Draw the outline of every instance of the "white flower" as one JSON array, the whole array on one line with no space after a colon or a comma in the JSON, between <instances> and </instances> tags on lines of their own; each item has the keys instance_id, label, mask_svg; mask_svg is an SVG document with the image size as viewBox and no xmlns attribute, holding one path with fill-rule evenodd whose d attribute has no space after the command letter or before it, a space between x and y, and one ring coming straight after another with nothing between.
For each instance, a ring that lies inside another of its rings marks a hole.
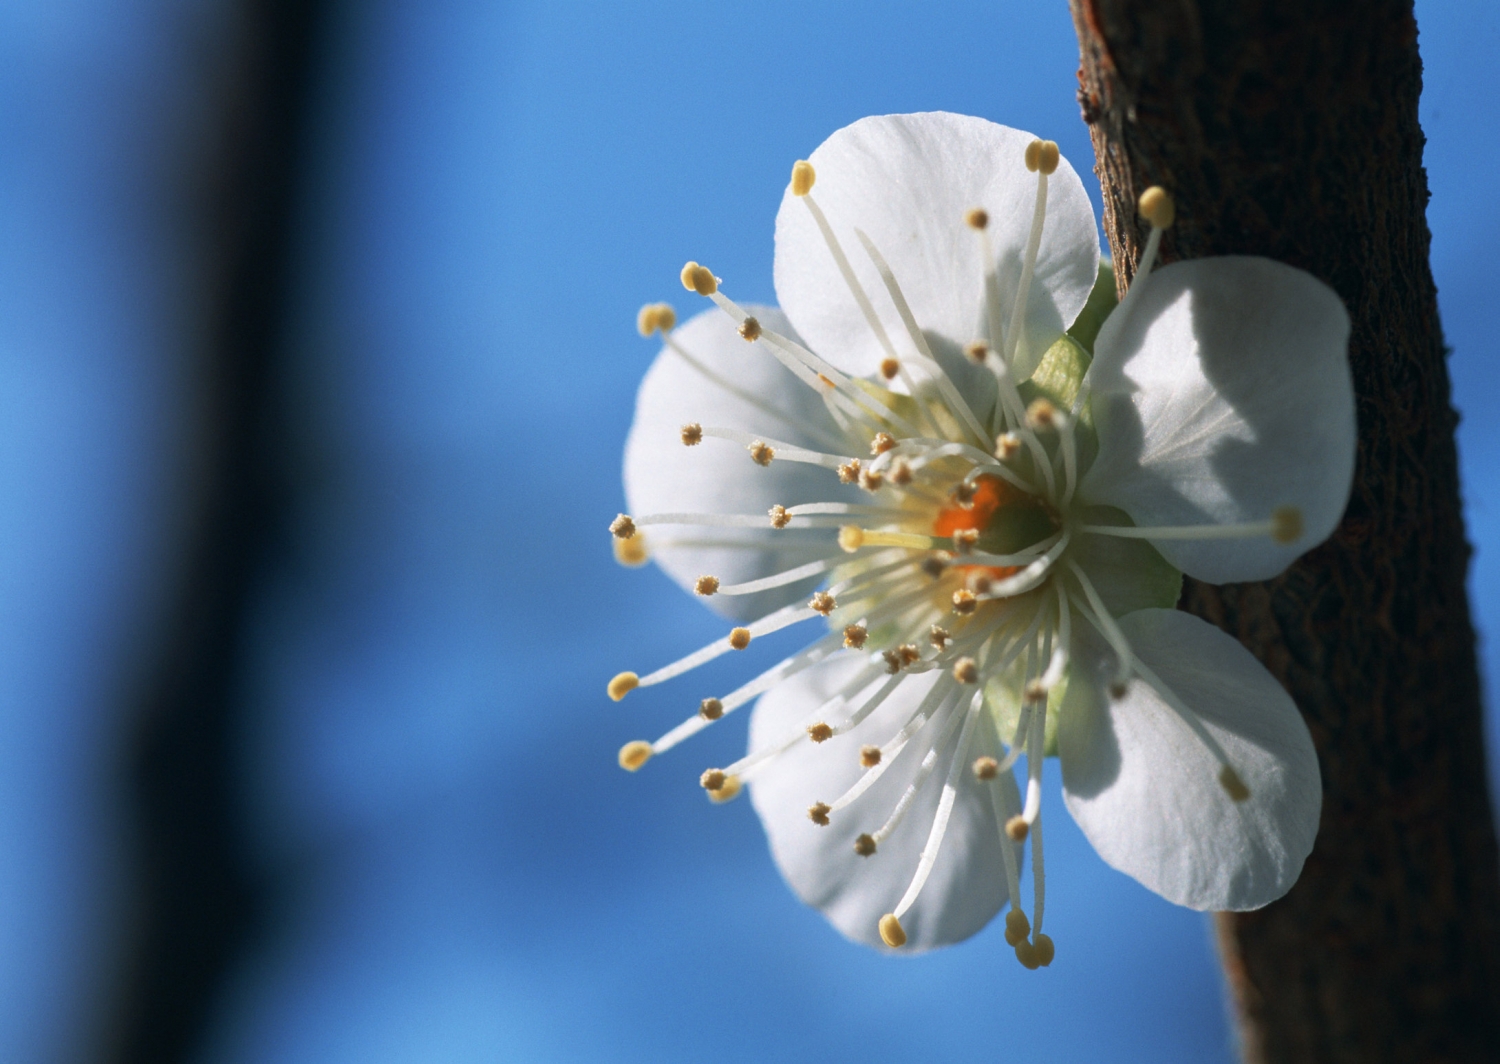
<instances>
[{"instance_id":1,"label":"white flower","mask_svg":"<svg viewBox=\"0 0 1500 1064\"><path fill-rule=\"evenodd\" d=\"M1333 531L1349 494L1355 445L1346 315L1336 295L1306 273L1260 258L1216 258L1151 269L1174 205L1159 189L1142 198L1152 232L1136 281L1088 351L1063 331L1081 315L1098 278L1098 238L1083 185L1053 144L979 119L940 113L869 118L837 132L795 171L777 217L775 279L782 310L735 305L706 268L689 263L683 283L719 305L675 330L669 307L646 307L641 331L662 331L667 344L643 381L624 463L631 511L612 526L622 561L656 560L672 577L745 627L650 675L619 674L610 695L670 679L776 628L826 617L827 633L738 690L704 698L700 712L653 743L628 743L620 762L632 770L758 696L746 758L702 775L711 797L732 798L745 780L789 884L852 940L921 949L955 942L977 931L1011 900L1006 936L1028 968L1048 963L1040 804L1044 753L1059 756L1067 807L1104 859L1173 902L1199 909L1253 909L1281 896L1296 880L1317 831L1322 790L1308 730L1287 693L1235 639L1175 608L1182 572L1212 582L1269 579ZM1033 916L1019 911L1021 849L1032 842ZM1024 797L1011 770L1026 755Z\"/></svg>"}]
</instances>

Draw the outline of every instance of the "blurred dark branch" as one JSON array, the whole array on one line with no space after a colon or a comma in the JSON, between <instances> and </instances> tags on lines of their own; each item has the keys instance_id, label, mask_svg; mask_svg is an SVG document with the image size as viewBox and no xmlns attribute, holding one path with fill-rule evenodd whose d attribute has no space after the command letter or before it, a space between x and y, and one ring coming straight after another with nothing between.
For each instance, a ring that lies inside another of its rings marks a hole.
<instances>
[{"instance_id":1,"label":"blurred dark branch","mask_svg":"<svg viewBox=\"0 0 1500 1064\"><path fill-rule=\"evenodd\" d=\"M207 305L197 381L198 425L186 549L160 655L146 682L128 773L133 816L138 908L122 974L109 1059L131 1064L170 1064L198 1056L216 1007L265 910L264 894L250 866L242 807L243 779L235 744L245 734L247 620L280 539L287 503L278 424L296 232L327 5L326 0L246 0L234 7L235 29L203 151L205 181L196 200L206 274L196 279Z\"/></svg>"},{"instance_id":2,"label":"blurred dark branch","mask_svg":"<svg viewBox=\"0 0 1500 1064\"><path fill-rule=\"evenodd\" d=\"M1082 53L1080 101L1091 130L1106 207L1105 226L1123 284L1139 257L1143 235L1134 207L1139 192L1158 183L1177 195L1177 223L1163 244L1165 260L1227 254L1265 255L1310 271L1338 291L1352 317L1351 357L1359 421L1358 465L1348 513L1333 538L1272 583L1216 587L1188 582L1183 605L1241 638L1284 683L1308 719L1323 773L1324 807L1318 842L1297 885L1285 898L1258 912L1220 915L1217 927L1249 1061L1500 1061L1500 869L1489 803L1474 643L1464 586L1469 552L1462 523L1450 388L1428 255L1427 188L1418 115L1421 71L1411 0L1071 0Z\"/></svg>"}]
</instances>

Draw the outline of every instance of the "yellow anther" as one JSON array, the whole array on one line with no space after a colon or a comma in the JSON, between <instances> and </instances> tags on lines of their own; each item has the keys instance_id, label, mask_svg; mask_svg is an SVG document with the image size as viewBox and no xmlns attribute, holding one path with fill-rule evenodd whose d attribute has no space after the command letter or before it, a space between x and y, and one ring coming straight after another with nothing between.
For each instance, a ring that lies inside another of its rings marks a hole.
<instances>
[{"instance_id":1,"label":"yellow anther","mask_svg":"<svg viewBox=\"0 0 1500 1064\"><path fill-rule=\"evenodd\" d=\"M638 312L637 323L638 332L643 337L648 337L657 331L659 316L658 304L647 304L642 306Z\"/></svg>"},{"instance_id":2,"label":"yellow anther","mask_svg":"<svg viewBox=\"0 0 1500 1064\"><path fill-rule=\"evenodd\" d=\"M864 857L872 856L876 853L878 846L872 835L866 834L860 834L854 842L853 847L857 855Z\"/></svg>"},{"instance_id":3,"label":"yellow anther","mask_svg":"<svg viewBox=\"0 0 1500 1064\"><path fill-rule=\"evenodd\" d=\"M824 591L820 591L814 594L808 605L814 611L826 617L836 608L836 601L834 596Z\"/></svg>"},{"instance_id":4,"label":"yellow anther","mask_svg":"<svg viewBox=\"0 0 1500 1064\"><path fill-rule=\"evenodd\" d=\"M644 535L639 533L627 539L620 539L616 538L612 540L615 558L622 565L634 568L645 564L649 559L649 552Z\"/></svg>"},{"instance_id":5,"label":"yellow anther","mask_svg":"<svg viewBox=\"0 0 1500 1064\"><path fill-rule=\"evenodd\" d=\"M855 483L859 478L862 468L861 462L857 459L852 459L837 466L837 474L841 483L850 484Z\"/></svg>"},{"instance_id":6,"label":"yellow anther","mask_svg":"<svg viewBox=\"0 0 1500 1064\"><path fill-rule=\"evenodd\" d=\"M807 814L809 819L816 825L826 827L830 824L829 814L832 810L830 806L823 802L817 802L808 809Z\"/></svg>"},{"instance_id":7,"label":"yellow anther","mask_svg":"<svg viewBox=\"0 0 1500 1064\"><path fill-rule=\"evenodd\" d=\"M1027 145L1024 154L1024 163L1028 171L1035 172L1039 170L1042 144L1041 139L1035 139Z\"/></svg>"},{"instance_id":8,"label":"yellow anther","mask_svg":"<svg viewBox=\"0 0 1500 1064\"><path fill-rule=\"evenodd\" d=\"M1023 693L1025 700L1029 702L1044 702L1048 696L1048 688L1037 678L1026 683Z\"/></svg>"},{"instance_id":9,"label":"yellow anther","mask_svg":"<svg viewBox=\"0 0 1500 1064\"><path fill-rule=\"evenodd\" d=\"M845 525L840 528L838 536L838 542L841 549L848 553L853 553L860 549L864 542L865 534L863 529L854 525Z\"/></svg>"},{"instance_id":10,"label":"yellow anther","mask_svg":"<svg viewBox=\"0 0 1500 1064\"><path fill-rule=\"evenodd\" d=\"M752 636L750 630L744 627L734 627L728 637L728 641L731 648L737 650L743 650L750 644Z\"/></svg>"},{"instance_id":11,"label":"yellow anther","mask_svg":"<svg viewBox=\"0 0 1500 1064\"><path fill-rule=\"evenodd\" d=\"M886 663L888 673L892 675L898 674L904 665L899 651L893 648L882 651L882 657Z\"/></svg>"},{"instance_id":12,"label":"yellow anther","mask_svg":"<svg viewBox=\"0 0 1500 1064\"><path fill-rule=\"evenodd\" d=\"M1038 950L1027 940L1023 940L1014 946L1017 959L1027 970L1035 970L1040 967L1040 959Z\"/></svg>"},{"instance_id":13,"label":"yellow anther","mask_svg":"<svg viewBox=\"0 0 1500 1064\"><path fill-rule=\"evenodd\" d=\"M897 359L888 357L882 361L879 368L882 377L887 380L892 380L899 374L900 368L900 364Z\"/></svg>"},{"instance_id":14,"label":"yellow anther","mask_svg":"<svg viewBox=\"0 0 1500 1064\"><path fill-rule=\"evenodd\" d=\"M726 777L721 787L716 790L707 791L710 800L717 804L722 804L732 800L738 796L742 789L742 782L739 776L731 775Z\"/></svg>"},{"instance_id":15,"label":"yellow anther","mask_svg":"<svg viewBox=\"0 0 1500 1064\"><path fill-rule=\"evenodd\" d=\"M982 781L992 780L998 777L999 767L998 762L994 757L983 756L976 759L971 766L975 778Z\"/></svg>"},{"instance_id":16,"label":"yellow anther","mask_svg":"<svg viewBox=\"0 0 1500 1064\"><path fill-rule=\"evenodd\" d=\"M618 539L628 539L634 536L637 530L632 518L628 515L620 513L609 526L609 531Z\"/></svg>"},{"instance_id":17,"label":"yellow anther","mask_svg":"<svg viewBox=\"0 0 1500 1064\"><path fill-rule=\"evenodd\" d=\"M961 657L955 663L952 670L953 679L964 684L976 684L979 679L979 672L976 661L970 657Z\"/></svg>"},{"instance_id":18,"label":"yellow anther","mask_svg":"<svg viewBox=\"0 0 1500 1064\"><path fill-rule=\"evenodd\" d=\"M769 466L774 458L775 452L773 448L761 440L754 440L747 448L753 462L763 467Z\"/></svg>"},{"instance_id":19,"label":"yellow anther","mask_svg":"<svg viewBox=\"0 0 1500 1064\"><path fill-rule=\"evenodd\" d=\"M898 441L888 432L880 431L871 439L870 450L872 456L877 456L893 449L898 445Z\"/></svg>"},{"instance_id":20,"label":"yellow anther","mask_svg":"<svg viewBox=\"0 0 1500 1064\"><path fill-rule=\"evenodd\" d=\"M1172 196L1161 186L1151 186L1142 193L1138 200L1138 213L1155 228L1162 229L1170 228L1175 220L1175 203Z\"/></svg>"},{"instance_id":21,"label":"yellow anther","mask_svg":"<svg viewBox=\"0 0 1500 1064\"><path fill-rule=\"evenodd\" d=\"M966 615L974 613L979 603L974 593L966 589L959 589L952 594L953 612L962 615Z\"/></svg>"},{"instance_id":22,"label":"yellow anther","mask_svg":"<svg viewBox=\"0 0 1500 1064\"><path fill-rule=\"evenodd\" d=\"M786 507L779 504L770 508L768 512L771 526L776 529L781 529L786 527L791 520L791 516Z\"/></svg>"},{"instance_id":23,"label":"yellow anther","mask_svg":"<svg viewBox=\"0 0 1500 1064\"><path fill-rule=\"evenodd\" d=\"M1279 506L1272 512L1272 537L1277 543L1290 544L1301 538L1304 530L1303 514L1296 506Z\"/></svg>"},{"instance_id":24,"label":"yellow anther","mask_svg":"<svg viewBox=\"0 0 1500 1064\"><path fill-rule=\"evenodd\" d=\"M866 643L868 639L868 632L864 625L858 624L851 624L845 627L843 644L845 648L860 650Z\"/></svg>"},{"instance_id":25,"label":"yellow anther","mask_svg":"<svg viewBox=\"0 0 1500 1064\"><path fill-rule=\"evenodd\" d=\"M971 553L976 545L980 534L977 529L956 529L951 537L955 553L962 555Z\"/></svg>"},{"instance_id":26,"label":"yellow anther","mask_svg":"<svg viewBox=\"0 0 1500 1064\"><path fill-rule=\"evenodd\" d=\"M1055 173L1060 162L1060 150L1055 141L1041 141L1041 146L1038 156L1038 168L1042 174L1049 175Z\"/></svg>"},{"instance_id":27,"label":"yellow anther","mask_svg":"<svg viewBox=\"0 0 1500 1064\"><path fill-rule=\"evenodd\" d=\"M711 271L697 263L690 261L683 268L680 274L680 279L685 289L692 291L702 296L710 296L716 293L718 288L718 280Z\"/></svg>"},{"instance_id":28,"label":"yellow anther","mask_svg":"<svg viewBox=\"0 0 1500 1064\"><path fill-rule=\"evenodd\" d=\"M815 168L807 160L797 160L793 165L791 177L791 190L794 195L800 197L808 195L814 186L816 178Z\"/></svg>"},{"instance_id":29,"label":"yellow anther","mask_svg":"<svg viewBox=\"0 0 1500 1064\"><path fill-rule=\"evenodd\" d=\"M737 331L741 338L748 342L752 342L758 339L762 334L762 326L754 316L748 316L739 326Z\"/></svg>"},{"instance_id":30,"label":"yellow anther","mask_svg":"<svg viewBox=\"0 0 1500 1064\"><path fill-rule=\"evenodd\" d=\"M1007 944L1013 947L1019 943L1026 940L1030 933L1030 922L1024 912L1019 909L1013 908L1006 914L1006 928L1004 934Z\"/></svg>"},{"instance_id":31,"label":"yellow anther","mask_svg":"<svg viewBox=\"0 0 1500 1064\"><path fill-rule=\"evenodd\" d=\"M700 776L700 784L706 791L717 791L724 787L729 777L720 769L708 769Z\"/></svg>"},{"instance_id":32,"label":"yellow anther","mask_svg":"<svg viewBox=\"0 0 1500 1064\"><path fill-rule=\"evenodd\" d=\"M628 743L621 747L618 756L618 762L623 769L634 772L647 762L654 752L651 744L646 741L637 740Z\"/></svg>"},{"instance_id":33,"label":"yellow anther","mask_svg":"<svg viewBox=\"0 0 1500 1064\"><path fill-rule=\"evenodd\" d=\"M676 316L674 308L668 303L657 303L656 308L657 313L656 328L664 334L670 332L676 325Z\"/></svg>"},{"instance_id":34,"label":"yellow anther","mask_svg":"<svg viewBox=\"0 0 1500 1064\"><path fill-rule=\"evenodd\" d=\"M863 767L867 768L871 768L879 765L882 759L882 752L880 747L871 745L863 745L860 751L860 762Z\"/></svg>"},{"instance_id":35,"label":"yellow anther","mask_svg":"<svg viewBox=\"0 0 1500 1064\"><path fill-rule=\"evenodd\" d=\"M952 637L950 633L939 625L934 624L930 626L928 636L929 642L940 651L951 641Z\"/></svg>"},{"instance_id":36,"label":"yellow anther","mask_svg":"<svg viewBox=\"0 0 1500 1064\"><path fill-rule=\"evenodd\" d=\"M1020 814L1010 818L1005 825L1005 832L1012 841L1023 842L1029 834L1029 824Z\"/></svg>"},{"instance_id":37,"label":"yellow anther","mask_svg":"<svg viewBox=\"0 0 1500 1064\"><path fill-rule=\"evenodd\" d=\"M994 454L1003 461L1007 461L1015 457L1021 449L1021 439L1011 431L997 436Z\"/></svg>"},{"instance_id":38,"label":"yellow anther","mask_svg":"<svg viewBox=\"0 0 1500 1064\"><path fill-rule=\"evenodd\" d=\"M703 596L711 596L717 592L721 583L717 577L710 575L704 575L697 578L694 589L697 594Z\"/></svg>"},{"instance_id":39,"label":"yellow anther","mask_svg":"<svg viewBox=\"0 0 1500 1064\"><path fill-rule=\"evenodd\" d=\"M902 644L896 648L902 662L903 666L909 666L919 661L921 656L920 651L914 644L906 643L908 644Z\"/></svg>"},{"instance_id":40,"label":"yellow anther","mask_svg":"<svg viewBox=\"0 0 1500 1064\"><path fill-rule=\"evenodd\" d=\"M898 459L891 466L889 477L890 481L899 486L910 484L913 479L913 472L909 463L904 459Z\"/></svg>"},{"instance_id":41,"label":"yellow anther","mask_svg":"<svg viewBox=\"0 0 1500 1064\"><path fill-rule=\"evenodd\" d=\"M1033 943L1036 957L1040 966L1045 967L1051 964L1055 956L1055 947L1051 938L1045 934L1038 932Z\"/></svg>"},{"instance_id":42,"label":"yellow anther","mask_svg":"<svg viewBox=\"0 0 1500 1064\"><path fill-rule=\"evenodd\" d=\"M827 723L819 722L809 726L806 729L809 739L815 743L822 743L833 737L833 729Z\"/></svg>"},{"instance_id":43,"label":"yellow anther","mask_svg":"<svg viewBox=\"0 0 1500 1064\"><path fill-rule=\"evenodd\" d=\"M964 353L969 360L976 364L984 363L989 353L990 347L985 341L976 340L967 344L964 348Z\"/></svg>"},{"instance_id":44,"label":"yellow anther","mask_svg":"<svg viewBox=\"0 0 1500 1064\"><path fill-rule=\"evenodd\" d=\"M1111 682L1108 686L1108 693L1111 699L1118 701L1126 697L1129 692L1128 682L1116 680Z\"/></svg>"},{"instance_id":45,"label":"yellow anther","mask_svg":"<svg viewBox=\"0 0 1500 1064\"><path fill-rule=\"evenodd\" d=\"M920 564L923 572L933 579L941 577L946 570L951 561L951 556L946 552L939 552L925 557Z\"/></svg>"},{"instance_id":46,"label":"yellow anther","mask_svg":"<svg viewBox=\"0 0 1500 1064\"><path fill-rule=\"evenodd\" d=\"M723 704L718 698L710 697L702 700L700 704L699 715L704 719L711 721L719 720L724 714Z\"/></svg>"},{"instance_id":47,"label":"yellow anther","mask_svg":"<svg viewBox=\"0 0 1500 1064\"><path fill-rule=\"evenodd\" d=\"M618 702L639 686L639 678L637 673L626 671L618 674L609 681L607 688L607 693L611 699Z\"/></svg>"},{"instance_id":48,"label":"yellow anther","mask_svg":"<svg viewBox=\"0 0 1500 1064\"><path fill-rule=\"evenodd\" d=\"M884 475L876 471L867 469L861 472L860 479L860 487L869 492L873 493L879 490L884 485Z\"/></svg>"},{"instance_id":49,"label":"yellow anther","mask_svg":"<svg viewBox=\"0 0 1500 1064\"><path fill-rule=\"evenodd\" d=\"M1037 398L1026 408L1026 424L1035 431L1050 431L1058 428L1062 416L1054 404L1045 398Z\"/></svg>"},{"instance_id":50,"label":"yellow anther","mask_svg":"<svg viewBox=\"0 0 1500 1064\"><path fill-rule=\"evenodd\" d=\"M978 230L983 230L988 226L989 220L988 212L981 208L975 208L966 212L965 217L965 223L971 228Z\"/></svg>"},{"instance_id":51,"label":"yellow anther","mask_svg":"<svg viewBox=\"0 0 1500 1064\"><path fill-rule=\"evenodd\" d=\"M681 442L688 447L699 445L703 438L703 431L700 423L690 423L682 426L680 433Z\"/></svg>"},{"instance_id":52,"label":"yellow anther","mask_svg":"<svg viewBox=\"0 0 1500 1064\"><path fill-rule=\"evenodd\" d=\"M1222 787L1234 802L1239 803L1248 800L1252 793L1232 767L1226 765L1221 770L1218 778Z\"/></svg>"},{"instance_id":53,"label":"yellow anther","mask_svg":"<svg viewBox=\"0 0 1500 1064\"><path fill-rule=\"evenodd\" d=\"M878 929L881 937L887 946L898 949L906 943L907 937L897 917L893 914L886 914L879 920Z\"/></svg>"}]
</instances>

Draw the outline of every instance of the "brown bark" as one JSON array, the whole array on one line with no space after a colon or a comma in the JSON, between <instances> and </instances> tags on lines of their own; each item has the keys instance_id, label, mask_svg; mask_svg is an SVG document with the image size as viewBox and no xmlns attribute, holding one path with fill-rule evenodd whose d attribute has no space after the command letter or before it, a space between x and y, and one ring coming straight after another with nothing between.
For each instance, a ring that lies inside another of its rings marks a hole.
<instances>
[{"instance_id":1,"label":"brown bark","mask_svg":"<svg viewBox=\"0 0 1500 1064\"><path fill-rule=\"evenodd\" d=\"M1123 283L1129 278L1145 237L1133 210L1138 192L1159 183L1177 197L1177 223L1164 240L1165 261L1224 254L1260 254L1306 269L1341 295L1353 320L1350 356L1357 396L1359 447L1354 489L1345 518L1333 538L1273 582L1219 587L1189 583L1183 605L1242 639L1289 689L1309 722L1323 772L1324 804L1319 839L1298 883L1285 898L1255 913L1219 915L1217 930L1250 1061L1500 1061L1500 872L1488 798L1474 642L1464 587L1468 554L1460 507L1449 380L1428 259L1427 192L1417 111L1421 72L1411 0L1070 0L1081 45L1080 102L1092 134L1105 201L1105 227Z\"/></svg>"}]
</instances>

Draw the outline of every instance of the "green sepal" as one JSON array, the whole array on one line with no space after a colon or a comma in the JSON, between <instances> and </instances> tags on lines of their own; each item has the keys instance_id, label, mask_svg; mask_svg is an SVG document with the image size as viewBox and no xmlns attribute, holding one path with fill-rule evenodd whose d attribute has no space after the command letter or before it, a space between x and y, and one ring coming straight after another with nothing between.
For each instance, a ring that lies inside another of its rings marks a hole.
<instances>
[{"instance_id":1,"label":"green sepal","mask_svg":"<svg viewBox=\"0 0 1500 1064\"><path fill-rule=\"evenodd\" d=\"M1008 745L1015 737L1021 709L1021 694L1025 680L1019 663L999 675L990 677L986 682L984 692L989 714L1001 743ZM1049 693L1046 710L1043 745L1044 757L1057 757L1057 714L1067 687L1067 674Z\"/></svg>"},{"instance_id":2,"label":"green sepal","mask_svg":"<svg viewBox=\"0 0 1500 1064\"><path fill-rule=\"evenodd\" d=\"M1111 261L1102 258L1096 282L1084 307L1075 323L1068 329L1068 333L1091 354L1098 334L1104 321L1118 303L1115 279Z\"/></svg>"},{"instance_id":3,"label":"green sepal","mask_svg":"<svg viewBox=\"0 0 1500 1064\"><path fill-rule=\"evenodd\" d=\"M1068 551L1068 557L1079 565L1093 584L1111 615L1117 617L1145 608L1175 608L1181 594L1183 576L1146 540L1086 533L1076 535ZM1134 521L1122 510L1107 505L1075 509L1072 518L1081 524L1133 527Z\"/></svg>"}]
</instances>

